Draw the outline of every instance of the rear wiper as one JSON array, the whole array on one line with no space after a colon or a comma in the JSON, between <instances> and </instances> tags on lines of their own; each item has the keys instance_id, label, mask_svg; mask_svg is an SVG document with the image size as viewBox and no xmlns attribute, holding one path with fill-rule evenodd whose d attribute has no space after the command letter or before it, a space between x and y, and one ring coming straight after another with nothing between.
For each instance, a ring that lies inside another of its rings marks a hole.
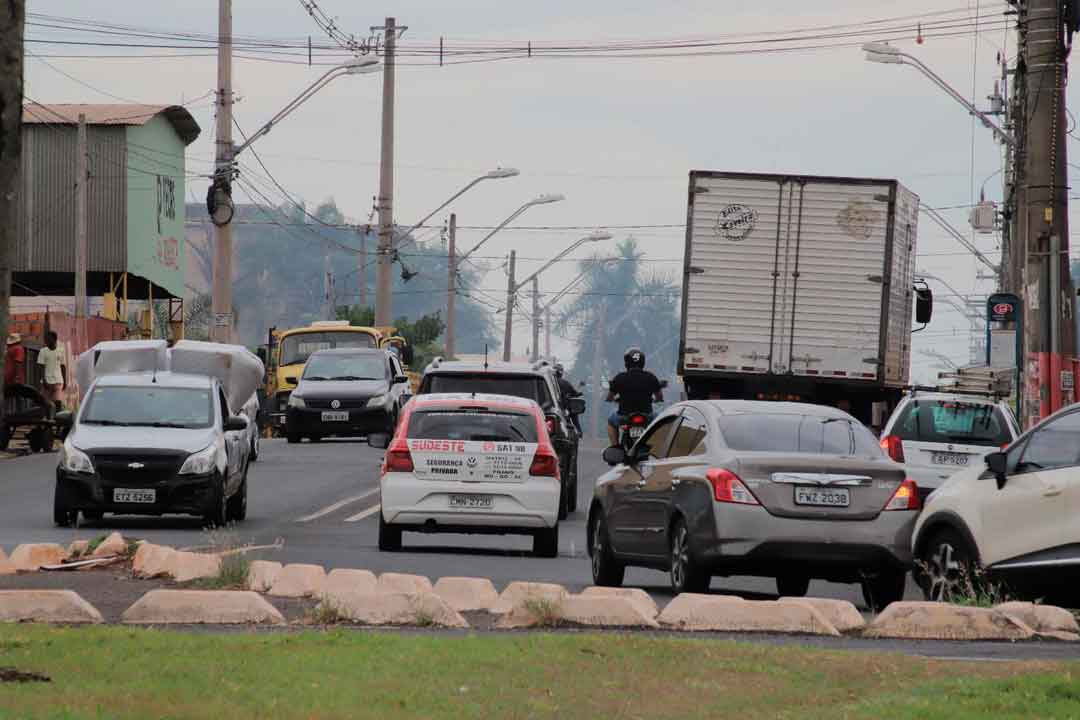
<instances>
[{"instance_id":1,"label":"rear wiper","mask_svg":"<svg viewBox=\"0 0 1080 720\"><path fill-rule=\"evenodd\" d=\"M313 381L325 381L329 379L321 376L308 376L303 378L304 380Z\"/></svg>"}]
</instances>

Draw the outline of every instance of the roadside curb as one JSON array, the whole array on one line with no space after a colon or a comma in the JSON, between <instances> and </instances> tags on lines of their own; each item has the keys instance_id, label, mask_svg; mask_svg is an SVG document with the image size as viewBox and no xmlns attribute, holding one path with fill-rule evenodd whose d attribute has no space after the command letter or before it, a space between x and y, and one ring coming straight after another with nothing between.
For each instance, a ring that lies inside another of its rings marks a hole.
<instances>
[{"instance_id":1,"label":"roadside curb","mask_svg":"<svg viewBox=\"0 0 1080 720\"><path fill-rule=\"evenodd\" d=\"M105 622L99 611L79 595L71 590L8 590L0 592L0 623L26 622L62 624L97 624Z\"/></svg>"}]
</instances>

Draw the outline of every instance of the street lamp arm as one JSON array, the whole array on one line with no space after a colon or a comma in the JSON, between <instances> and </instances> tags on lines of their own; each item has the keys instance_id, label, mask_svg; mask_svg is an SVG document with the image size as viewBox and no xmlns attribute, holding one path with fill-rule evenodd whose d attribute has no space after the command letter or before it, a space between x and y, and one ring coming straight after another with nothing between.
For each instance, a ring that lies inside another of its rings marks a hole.
<instances>
[{"instance_id":1,"label":"street lamp arm","mask_svg":"<svg viewBox=\"0 0 1080 720\"><path fill-rule=\"evenodd\" d=\"M555 263L559 261L571 253L586 242L590 242L588 238L582 238L577 241L565 249L533 273L519 283L515 288L515 292L525 286L541 273Z\"/></svg>"},{"instance_id":2,"label":"street lamp arm","mask_svg":"<svg viewBox=\"0 0 1080 720\"><path fill-rule=\"evenodd\" d=\"M519 208L505 220L489 233L471 249L462 255L458 257L457 262L459 266L463 262L471 255L478 250L493 236L522 214L522 213L534 203L530 201Z\"/></svg>"},{"instance_id":3,"label":"street lamp arm","mask_svg":"<svg viewBox=\"0 0 1080 720\"><path fill-rule=\"evenodd\" d=\"M407 238L413 232L454 201L476 185L488 177L485 175L473 180L455 194L434 210L408 229L398 233L399 238Z\"/></svg>"}]
</instances>

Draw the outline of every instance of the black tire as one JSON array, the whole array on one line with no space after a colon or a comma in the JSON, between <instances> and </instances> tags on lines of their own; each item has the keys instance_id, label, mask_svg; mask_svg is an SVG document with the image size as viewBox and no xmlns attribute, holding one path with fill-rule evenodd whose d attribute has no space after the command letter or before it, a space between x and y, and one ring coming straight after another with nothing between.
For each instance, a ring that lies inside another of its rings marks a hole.
<instances>
[{"instance_id":1,"label":"black tire","mask_svg":"<svg viewBox=\"0 0 1080 720\"><path fill-rule=\"evenodd\" d=\"M951 597L964 594L964 585L976 583L979 573L976 552L959 533L951 529L943 529L936 532L924 545L915 561L914 576L927 600L948 601Z\"/></svg>"},{"instance_id":2,"label":"black tire","mask_svg":"<svg viewBox=\"0 0 1080 720\"><path fill-rule=\"evenodd\" d=\"M321 435L313 434L308 436L309 443L319 443L323 437Z\"/></svg>"},{"instance_id":3,"label":"black tire","mask_svg":"<svg viewBox=\"0 0 1080 720\"><path fill-rule=\"evenodd\" d=\"M684 519L679 518L674 525L670 541L670 568L669 572L672 590L675 594L688 593L703 593L707 592L712 578L700 568L695 561L689 545L689 533Z\"/></svg>"},{"instance_id":4,"label":"black tire","mask_svg":"<svg viewBox=\"0 0 1080 720\"><path fill-rule=\"evenodd\" d=\"M554 558L558 556L559 534L559 526L557 522L554 527L537 531L533 538L533 552L536 556L544 558Z\"/></svg>"},{"instance_id":5,"label":"black tire","mask_svg":"<svg viewBox=\"0 0 1080 720\"><path fill-rule=\"evenodd\" d=\"M867 606L872 612L879 612L885 609L889 604L903 600L906 585L907 573L903 571L883 570L874 576L864 578L862 582L863 596Z\"/></svg>"},{"instance_id":6,"label":"black tire","mask_svg":"<svg viewBox=\"0 0 1080 720\"><path fill-rule=\"evenodd\" d=\"M7 449L12 433L12 429L7 424L0 424L0 451L4 451Z\"/></svg>"},{"instance_id":7,"label":"black tire","mask_svg":"<svg viewBox=\"0 0 1080 720\"><path fill-rule=\"evenodd\" d=\"M68 504L66 493L61 483L58 480L54 493L54 523L59 527L65 528L75 526L78 520L78 510L72 510Z\"/></svg>"},{"instance_id":8,"label":"black tire","mask_svg":"<svg viewBox=\"0 0 1080 720\"><path fill-rule=\"evenodd\" d=\"M214 481L214 485L208 505L204 514L204 521L207 527L212 528L216 528L225 527L229 519L228 506L228 499L225 492L224 479L218 479Z\"/></svg>"},{"instance_id":9,"label":"black tire","mask_svg":"<svg viewBox=\"0 0 1080 720\"><path fill-rule=\"evenodd\" d=\"M787 575L776 578L777 593L782 597L804 597L808 592L810 581L809 577L797 575Z\"/></svg>"},{"instance_id":10,"label":"black tire","mask_svg":"<svg viewBox=\"0 0 1080 720\"><path fill-rule=\"evenodd\" d=\"M249 462L257 462L259 455L259 444L257 434L257 430L255 435L253 433L249 455Z\"/></svg>"},{"instance_id":11,"label":"black tire","mask_svg":"<svg viewBox=\"0 0 1080 720\"><path fill-rule=\"evenodd\" d=\"M569 512L568 508L569 498L569 491L567 487L567 481L564 480L560 482L560 489L558 515L558 520L561 521L567 519Z\"/></svg>"},{"instance_id":12,"label":"black tire","mask_svg":"<svg viewBox=\"0 0 1080 720\"><path fill-rule=\"evenodd\" d=\"M299 434L290 432L286 432L286 439L288 444L295 444L300 442L301 438Z\"/></svg>"},{"instance_id":13,"label":"black tire","mask_svg":"<svg viewBox=\"0 0 1080 720\"><path fill-rule=\"evenodd\" d=\"M569 513L577 512L578 502L578 461L577 452L575 452L570 468L570 486L567 507Z\"/></svg>"},{"instance_id":14,"label":"black tire","mask_svg":"<svg viewBox=\"0 0 1080 720\"><path fill-rule=\"evenodd\" d=\"M616 560L611 546L605 520L599 515L591 527L590 537L590 545L592 572L594 584L598 586L613 587L618 587L622 585L625 575L625 566Z\"/></svg>"},{"instance_id":15,"label":"black tire","mask_svg":"<svg viewBox=\"0 0 1080 720\"><path fill-rule=\"evenodd\" d=\"M237 521L242 521L246 519L247 511L247 469L245 468L244 476L237 491L232 497L227 500L226 514L230 522Z\"/></svg>"},{"instance_id":16,"label":"black tire","mask_svg":"<svg viewBox=\"0 0 1080 720\"><path fill-rule=\"evenodd\" d=\"M52 450L54 437L51 427L37 427L28 434L28 442L30 449L34 452L48 452Z\"/></svg>"},{"instance_id":17,"label":"black tire","mask_svg":"<svg viewBox=\"0 0 1080 720\"><path fill-rule=\"evenodd\" d=\"M381 512L379 514L378 547L380 551L393 552L400 551L402 547L402 530L400 526L396 526L386 523Z\"/></svg>"},{"instance_id":18,"label":"black tire","mask_svg":"<svg viewBox=\"0 0 1080 720\"><path fill-rule=\"evenodd\" d=\"M90 522L97 522L102 520L104 516L104 512L98 511L83 511L82 515L84 520Z\"/></svg>"}]
</instances>

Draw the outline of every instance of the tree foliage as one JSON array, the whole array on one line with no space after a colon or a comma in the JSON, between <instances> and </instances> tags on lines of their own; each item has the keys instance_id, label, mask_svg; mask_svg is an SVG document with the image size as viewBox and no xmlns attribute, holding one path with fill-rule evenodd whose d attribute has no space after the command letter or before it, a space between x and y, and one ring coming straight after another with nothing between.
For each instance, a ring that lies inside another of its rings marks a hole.
<instances>
[{"instance_id":1,"label":"tree foliage","mask_svg":"<svg viewBox=\"0 0 1080 720\"><path fill-rule=\"evenodd\" d=\"M394 321L394 326L398 335L405 338L412 347L414 352L413 369L421 369L435 357L444 354L443 344L439 340L446 328L440 312L422 316L413 321L403 316ZM374 308L356 305L352 306L340 306L336 308L336 319L347 320L352 326L365 327L374 326L375 318Z\"/></svg>"}]
</instances>

